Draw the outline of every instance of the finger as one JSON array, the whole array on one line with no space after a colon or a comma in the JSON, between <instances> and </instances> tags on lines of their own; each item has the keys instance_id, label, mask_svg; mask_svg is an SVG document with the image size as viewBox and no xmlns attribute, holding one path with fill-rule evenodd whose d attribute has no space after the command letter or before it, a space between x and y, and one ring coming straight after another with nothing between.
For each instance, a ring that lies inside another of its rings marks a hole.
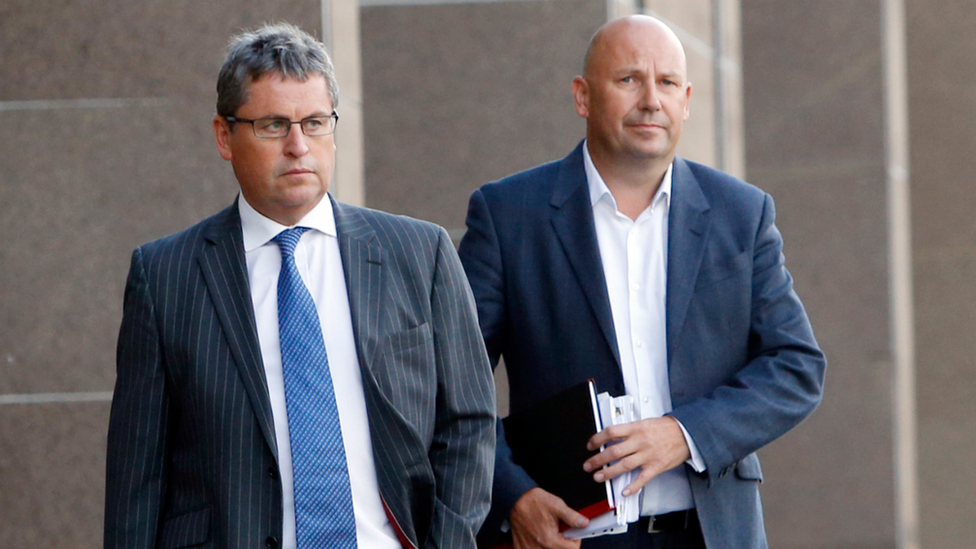
<instances>
[{"instance_id":1,"label":"finger","mask_svg":"<svg viewBox=\"0 0 976 549\"><path fill-rule=\"evenodd\" d=\"M585 516L577 512L561 501L554 508L555 513L559 520L573 528L581 528L588 525L589 521Z\"/></svg>"},{"instance_id":2,"label":"finger","mask_svg":"<svg viewBox=\"0 0 976 549\"><path fill-rule=\"evenodd\" d=\"M639 455L634 454L625 457L612 465L596 470L593 477L596 482L602 482L606 480L614 478L624 473L642 466L642 461Z\"/></svg>"},{"instance_id":3,"label":"finger","mask_svg":"<svg viewBox=\"0 0 976 549\"><path fill-rule=\"evenodd\" d=\"M633 482L626 487L622 493L625 497L637 492L658 474L660 472L647 468L641 470L641 472Z\"/></svg>"},{"instance_id":4,"label":"finger","mask_svg":"<svg viewBox=\"0 0 976 549\"><path fill-rule=\"evenodd\" d=\"M639 445L628 438L607 447L601 452L591 457L583 463L583 467L586 472L594 472L614 461L625 458L639 450Z\"/></svg>"},{"instance_id":5,"label":"finger","mask_svg":"<svg viewBox=\"0 0 976 549\"><path fill-rule=\"evenodd\" d=\"M559 531L559 520L571 525L580 517L584 518L566 505L563 500L544 490L537 487L524 494L516 503L509 516L515 548L521 549L578 549L580 545L572 540L565 539Z\"/></svg>"},{"instance_id":6,"label":"finger","mask_svg":"<svg viewBox=\"0 0 976 549\"><path fill-rule=\"evenodd\" d=\"M609 442L626 438L630 433L632 429L632 424L625 424L608 427L597 433L590 438L587 444L587 449L593 452Z\"/></svg>"}]
</instances>

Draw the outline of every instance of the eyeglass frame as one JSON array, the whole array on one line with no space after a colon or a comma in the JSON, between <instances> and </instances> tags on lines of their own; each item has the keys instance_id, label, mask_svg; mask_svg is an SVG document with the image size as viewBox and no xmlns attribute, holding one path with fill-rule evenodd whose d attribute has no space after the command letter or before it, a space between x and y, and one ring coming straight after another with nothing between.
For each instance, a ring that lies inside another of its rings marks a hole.
<instances>
[{"instance_id":1,"label":"eyeglass frame","mask_svg":"<svg viewBox=\"0 0 976 549\"><path fill-rule=\"evenodd\" d=\"M287 118L281 117L264 117L256 119L252 119L230 116L222 117L230 123L250 123L252 127L252 131L255 137L262 139L283 139L289 136L292 125L298 124L303 134L308 137L322 137L334 134L338 124L339 116L337 112L333 111L329 116L310 116L297 121L293 121ZM285 134L281 136L264 136L258 135L255 123L264 120L271 120L287 122L288 128ZM307 135L303 124L307 121L321 118L329 118L335 121L332 125L332 130L326 133L315 135Z\"/></svg>"}]
</instances>

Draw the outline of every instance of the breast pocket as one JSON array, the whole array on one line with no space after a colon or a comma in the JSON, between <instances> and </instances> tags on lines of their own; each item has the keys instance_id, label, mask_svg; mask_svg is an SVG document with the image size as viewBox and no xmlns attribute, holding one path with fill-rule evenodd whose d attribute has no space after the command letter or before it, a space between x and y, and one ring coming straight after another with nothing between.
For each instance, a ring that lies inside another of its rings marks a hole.
<instances>
[{"instance_id":1,"label":"breast pocket","mask_svg":"<svg viewBox=\"0 0 976 549\"><path fill-rule=\"evenodd\" d=\"M425 433L432 424L435 407L436 384L437 382L435 349L432 331L428 323L388 335L381 345L377 360L370 368L384 394L400 414L417 429L419 433Z\"/></svg>"},{"instance_id":2,"label":"breast pocket","mask_svg":"<svg viewBox=\"0 0 976 549\"><path fill-rule=\"evenodd\" d=\"M748 250L731 257L720 257L710 262L703 262L703 264L696 283L696 290L701 290L715 285L722 282L750 272L752 267L752 253Z\"/></svg>"}]
</instances>

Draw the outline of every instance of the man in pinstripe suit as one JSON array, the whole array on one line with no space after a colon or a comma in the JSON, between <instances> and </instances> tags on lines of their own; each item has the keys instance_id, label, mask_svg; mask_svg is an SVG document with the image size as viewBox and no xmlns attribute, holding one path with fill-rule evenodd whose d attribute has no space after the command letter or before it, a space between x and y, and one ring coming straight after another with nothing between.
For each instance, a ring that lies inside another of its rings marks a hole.
<instances>
[{"instance_id":1,"label":"man in pinstripe suit","mask_svg":"<svg viewBox=\"0 0 976 549\"><path fill-rule=\"evenodd\" d=\"M109 429L105 521L105 548L205 547L224 548L304 548L302 525L296 534L296 495L300 469L292 467L294 442L288 436L293 392L285 398L282 359L285 336L279 337L277 284L283 259L277 237L289 228L302 227L293 262L314 301L328 358L324 376L330 376L346 459L356 546L363 548L474 547L474 537L488 510L494 450L494 390L470 290L447 232L431 224L338 203L327 195L334 167L337 89L333 68L322 45L295 27L281 23L235 37L219 77L217 113L213 122L219 153L232 164L242 192L233 205L187 230L135 249L127 284L117 358L118 373ZM312 517L326 525L337 517Z\"/></svg>"}]
</instances>

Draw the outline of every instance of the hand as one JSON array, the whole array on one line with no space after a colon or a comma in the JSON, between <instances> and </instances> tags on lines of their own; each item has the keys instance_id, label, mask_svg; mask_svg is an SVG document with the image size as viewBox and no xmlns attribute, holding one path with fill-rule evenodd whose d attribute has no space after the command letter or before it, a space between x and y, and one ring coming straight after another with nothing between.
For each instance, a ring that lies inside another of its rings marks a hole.
<instances>
[{"instance_id":1,"label":"hand","mask_svg":"<svg viewBox=\"0 0 976 549\"><path fill-rule=\"evenodd\" d=\"M680 426L675 418L669 416L658 418L652 418L626 424L611 426L596 434L589 440L587 448L592 451L612 441L618 441L585 462L583 466L585 471L590 472L596 471L593 479L599 483L639 467L641 471L636 480L624 489L623 495L627 496L638 491L652 479L661 473L676 467L690 458L690 452ZM602 466L617 460L616 463L606 469Z\"/></svg>"},{"instance_id":2,"label":"hand","mask_svg":"<svg viewBox=\"0 0 976 549\"><path fill-rule=\"evenodd\" d=\"M589 523L588 519L567 506L562 499L540 488L536 487L528 491L517 501L510 514L509 519L515 549L580 549L580 540L566 540L559 531L559 522L561 521L573 527L584 527Z\"/></svg>"}]
</instances>

